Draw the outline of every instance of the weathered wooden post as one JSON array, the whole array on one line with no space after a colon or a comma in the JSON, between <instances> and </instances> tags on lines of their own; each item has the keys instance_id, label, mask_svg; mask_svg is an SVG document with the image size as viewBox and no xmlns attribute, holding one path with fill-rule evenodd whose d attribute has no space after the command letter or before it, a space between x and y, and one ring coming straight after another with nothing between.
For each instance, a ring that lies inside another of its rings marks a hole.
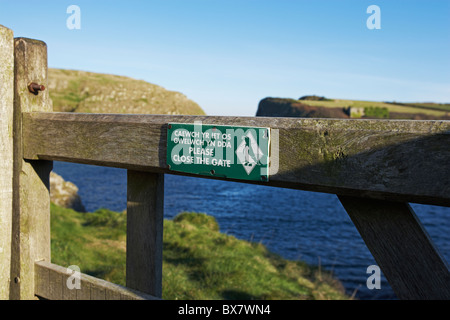
<instances>
[{"instance_id":1,"label":"weathered wooden post","mask_svg":"<svg viewBox=\"0 0 450 320\"><path fill-rule=\"evenodd\" d=\"M44 42L25 38L15 38L14 43L14 123L13 130L14 152L13 177L13 202L12 225L11 268L10 299L35 299L34 274L35 261L45 260L50 262L50 211L49 178L52 167L52 161L23 160L22 112L37 112L52 111L47 90L32 93L28 86L33 83L47 87L47 47Z\"/></svg>"},{"instance_id":2,"label":"weathered wooden post","mask_svg":"<svg viewBox=\"0 0 450 320\"><path fill-rule=\"evenodd\" d=\"M126 265L126 283L128 288L134 289L161 298L162 294L162 255L163 233L163 218L164 178L163 174L143 172L128 170L127 176L128 180L127 185L127 232Z\"/></svg>"},{"instance_id":3,"label":"weathered wooden post","mask_svg":"<svg viewBox=\"0 0 450 320\"><path fill-rule=\"evenodd\" d=\"M0 158L0 256L0 300L4 300L9 299L9 290L11 255L11 247L12 199L13 187L12 183L13 169L13 133L12 135L13 119L14 77L14 43L13 32L0 24Z\"/></svg>"}]
</instances>

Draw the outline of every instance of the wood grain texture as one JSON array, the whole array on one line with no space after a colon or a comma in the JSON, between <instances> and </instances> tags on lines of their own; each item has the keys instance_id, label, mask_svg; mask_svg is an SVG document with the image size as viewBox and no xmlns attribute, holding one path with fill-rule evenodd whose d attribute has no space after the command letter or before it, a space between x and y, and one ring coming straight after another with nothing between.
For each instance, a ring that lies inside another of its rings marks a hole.
<instances>
[{"instance_id":1,"label":"wood grain texture","mask_svg":"<svg viewBox=\"0 0 450 320\"><path fill-rule=\"evenodd\" d=\"M389 283L399 299L424 300L450 300L450 273L446 262L435 247L412 209L408 204L343 196L339 196L340 200L378 264Z\"/></svg>"},{"instance_id":2,"label":"wood grain texture","mask_svg":"<svg viewBox=\"0 0 450 320\"><path fill-rule=\"evenodd\" d=\"M450 121L358 120L347 120L287 118L140 115L66 114L62 113L25 113L23 117L24 127L24 156L28 159L47 159L125 168L133 170L169 173L166 163L167 122L190 123L201 121L206 124L264 127L269 127L279 135L279 150L271 149L271 172L275 163L279 169L271 176L268 185L274 186L380 199L450 206L450 134Z\"/></svg>"},{"instance_id":3,"label":"wood grain texture","mask_svg":"<svg viewBox=\"0 0 450 320\"><path fill-rule=\"evenodd\" d=\"M35 269L34 276L35 274L36 291L35 293L38 297L51 300L156 300L156 297L99 279L82 273L79 274L80 280L80 288L73 287L71 290L67 284L73 280L74 274L66 268L46 261L38 261L34 265Z\"/></svg>"},{"instance_id":4,"label":"wood grain texture","mask_svg":"<svg viewBox=\"0 0 450 320\"><path fill-rule=\"evenodd\" d=\"M34 263L37 259L50 261L50 212L49 177L52 166L52 161L24 161L23 156L22 121L22 112L32 112L36 111L47 112L52 110L47 91L40 92L37 96L28 91L28 83L33 82L47 86L47 47L44 42L23 38L15 38L14 43L15 48L14 55L14 125L13 132L14 144L13 203L11 265L11 278L10 299L34 299Z\"/></svg>"},{"instance_id":5,"label":"wood grain texture","mask_svg":"<svg viewBox=\"0 0 450 320\"><path fill-rule=\"evenodd\" d=\"M13 175L13 125L14 73L14 44L13 31L0 25L0 153L1 157L0 166L0 300L9 299L11 252L11 235L12 215Z\"/></svg>"},{"instance_id":6,"label":"wood grain texture","mask_svg":"<svg viewBox=\"0 0 450 320\"><path fill-rule=\"evenodd\" d=\"M142 172L128 170L127 175L127 218L126 279L127 287L141 291L157 297L162 297L162 261L163 231L164 189L164 175L156 173Z\"/></svg>"}]
</instances>

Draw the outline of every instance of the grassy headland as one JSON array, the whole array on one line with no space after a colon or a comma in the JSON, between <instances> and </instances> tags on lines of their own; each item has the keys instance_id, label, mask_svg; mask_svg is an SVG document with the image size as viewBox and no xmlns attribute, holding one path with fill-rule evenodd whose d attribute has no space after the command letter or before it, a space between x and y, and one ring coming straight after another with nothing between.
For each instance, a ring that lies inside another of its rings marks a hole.
<instances>
[{"instance_id":1,"label":"grassy headland","mask_svg":"<svg viewBox=\"0 0 450 320\"><path fill-rule=\"evenodd\" d=\"M219 231L219 226L214 218L205 214L195 213L181 213L172 220L164 220L163 279L163 299L193 299L197 300L218 299L334 299L349 299L344 293L342 285L327 272L298 261L289 261L269 251L262 244L243 241ZM63 266L78 265L82 272L125 286L126 234L126 213L119 213L104 209L91 213L81 213L51 204L51 240L52 262Z\"/></svg>"},{"instance_id":2,"label":"grassy headland","mask_svg":"<svg viewBox=\"0 0 450 320\"><path fill-rule=\"evenodd\" d=\"M450 120L450 104L436 103L410 103L369 101L338 99L333 99L315 96L306 96L299 99L268 97L260 100L256 116L283 117L329 118L348 118L393 119L428 120Z\"/></svg>"},{"instance_id":3,"label":"grassy headland","mask_svg":"<svg viewBox=\"0 0 450 320\"><path fill-rule=\"evenodd\" d=\"M157 85L123 76L95 73L82 71L58 69L48 69L48 84L50 97L53 103L54 112L110 113L172 114L199 115L205 114L199 105L181 93L167 90Z\"/></svg>"}]
</instances>

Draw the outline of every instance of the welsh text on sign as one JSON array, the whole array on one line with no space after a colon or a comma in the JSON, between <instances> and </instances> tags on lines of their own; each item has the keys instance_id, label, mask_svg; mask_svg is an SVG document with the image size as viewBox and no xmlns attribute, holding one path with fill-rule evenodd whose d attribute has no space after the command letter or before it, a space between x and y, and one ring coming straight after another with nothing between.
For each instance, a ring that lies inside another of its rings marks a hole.
<instances>
[{"instance_id":1,"label":"welsh text on sign","mask_svg":"<svg viewBox=\"0 0 450 320\"><path fill-rule=\"evenodd\" d=\"M169 123L167 141L167 164L171 170L196 174L227 178L264 181L268 181L269 175L269 162L270 128L225 126L221 125L205 125L201 123L188 124L176 123Z\"/></svg>"}]
</instances>

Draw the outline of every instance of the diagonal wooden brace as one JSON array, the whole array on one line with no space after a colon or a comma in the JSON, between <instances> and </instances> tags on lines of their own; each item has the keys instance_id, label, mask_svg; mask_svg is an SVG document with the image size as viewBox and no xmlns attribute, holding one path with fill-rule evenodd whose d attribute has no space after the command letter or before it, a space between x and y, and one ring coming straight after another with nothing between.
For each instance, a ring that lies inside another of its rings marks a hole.
<instances>
[{"instance_id":1,"label":"diagonal wooden brace","mask_svg":"<svg viewBox=\"0 0 450 320\"><path fill-rule=\"evenodd\" d=\"M437 300L450 299L450 274L447 264L438 251L412 209L407 203L385 201L345 196L339 196L340 200L394 291L399 299L420 300Z\"/></svg>"}]
</instances>

